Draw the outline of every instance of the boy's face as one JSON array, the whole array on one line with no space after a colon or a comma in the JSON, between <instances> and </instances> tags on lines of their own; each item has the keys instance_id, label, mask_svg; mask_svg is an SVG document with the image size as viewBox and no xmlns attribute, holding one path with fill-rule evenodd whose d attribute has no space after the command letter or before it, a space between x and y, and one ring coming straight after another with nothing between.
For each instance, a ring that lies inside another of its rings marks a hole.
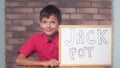
<instances>
[{"instance_id":1,"label":"boy's face","mask_svg":"<svg viewBox=\"0 0 120 68\"><path fill-rule=\"evenodd\" d=\"M42 17L42 20L40 22L40 26L42 29L42 30L47 36L51 37L55 35L58 31L58 24L59 26L58 22L59 23L55 15L52 15L48 18L46 17Z\"/></svg>"}]
</instances>

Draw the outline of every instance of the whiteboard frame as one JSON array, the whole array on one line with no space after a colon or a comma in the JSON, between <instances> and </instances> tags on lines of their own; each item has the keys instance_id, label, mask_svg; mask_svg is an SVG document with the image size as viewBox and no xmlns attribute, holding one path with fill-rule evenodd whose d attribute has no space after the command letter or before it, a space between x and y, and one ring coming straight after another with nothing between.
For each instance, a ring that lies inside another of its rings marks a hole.
<instances>
[{"instance_id":1,"label":"whiteboard frame","mask_svg":"<svg viewBox=\"0 0 120 68\"><path fill-rule=\"evenodd\" d=\"M111 25L60 25L59 28L59 66L112 66L113 60L113 26ZM110 64L65 64L61 63L61 58L62 60L61 53L61 45L60 47L61 43L61 28L68 28L66 27L70 28L74 27L72 28L111 28L111 58L110 62L111 60Z\"/></svg>"}]
</instances>

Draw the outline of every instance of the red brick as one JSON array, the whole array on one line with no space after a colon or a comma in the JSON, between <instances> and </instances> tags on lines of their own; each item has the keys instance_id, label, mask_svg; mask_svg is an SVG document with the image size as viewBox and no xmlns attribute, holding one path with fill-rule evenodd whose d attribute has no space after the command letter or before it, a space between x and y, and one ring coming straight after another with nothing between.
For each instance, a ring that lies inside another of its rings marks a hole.
<instances>
[{"instance_id":1,"label":"red brick","mask_svg":"<svg viewBox=\"0 0 120 68\"><path fill-rule=\"evenodd\" d=\"M24 2L7 2L5 3L6 7L15 7L22 6L26 6L26 3Z\"/></svg>"},{"instance_id":2,"label":"red brick","mask_svg":"<svg viewBox=\"0 0 120 68\"><path fill-rule=\"evenodd\" d=\"M68 2L61 2L55 1L51 1L47 3L53 5L54 5L58 7L63 7L68 6Z\"/></svg>"},{"instance_id":3,"label":"red brick","mask_svg":"<svg viewBox=\"0 0 120 68\"><path fill-rule=\"evenodd\" d=\"M11 45L6 45L5 49L8 51L13 51L13 46Z\"/></svg>"},{"instance_id":4,"label":"red brick","mask_svg":"<svg viewBox=\"0 0 120 68\"><path fill-rule=\"evenodd\" d=\"M73 6L78 7L90 7L90 2L82 2L78 1L80 2L67 2L68 6L73 7Z\"/></svg>"},{"instance_id":5,"label":"red brick","mask_svg":"<svg viewBox=\"0 0 120 68\"><path fill-rule=\"evenodd\" d=\"M41 30L40 26L27 26L26 29L28 31L41 31Z\"/></svg>"},{"instance_id":6,"label":"red brick","mask_svg":"<svg viewBox=\"0 0 120 68\"><path fill-rule=\"evenodd\" d=\"M98 25L98 21L86 20L63 20L64 24L63 22L62 25Z\"/></svg>"},{"instance_id":7,"label":"red brick","mask_svg":"<svg viewBox=\"0 0 120 68\"><path fill-rule=\"evenodd\" d=\"M60 8L61 12L64 13L75 13L76 11L76 9L74 8Z\"/></svg>"},{"instance_id":8,"label":"red brick","mask_svg":"<svg viewBox=\"0 0 120 68\"><path fill-rule=\"evenodd\" d=\"M13 63L13 59L10 59L6 58L6 62L9 63ZM7 54L7 56L8 56L8 55Z\"/></svg>"},{"instance_id":9,"label":"red brick","mask_svg":"<svg viewBox=\"0 0 120 68\"><path fill-rule=\"evenodd\" d=\"M80 13L98 13L98 8L77 8L77 12Z\"/></svg>"},{"instance_id":10,"label":"red brick","mask_svg":"<svg viewBox=\"0 0 120 68\"><path fill-rule=\"evenodd\" d=\"M101 8L100 10L99 8L99 13L102 14L112 14L112 10L111 9L107 9Z\"/></svg>"},{"instance_id":11,"label":"red brick","mask_svg":"<svg viewBox=\"0 0 120 68\"><path fill-rule=\"evenodd\" d=\"M25 26L6 26L6 31L25 31Z\"/></svg>"},{"instance_id":12,"label":"red brick","mask_svg":"<svg viewBox=\"0 0 120 68\"><path fill-rule=\"evenodd\" d=\"M14 38L28 38L34 33L30 32L14 32L13 35Z\"/></svg>"},{"instance_id":13,"label":"red brick","mask_svg":"<svg viewBox=\"0 0 120 68\"><path fill-rule=\"evenodd\" d=\"M36 13L40 13L40 12L42 8L34 8L34 12Z\"/></svg>"},{"instance_id":14,"label":"red brick","mask_svg":"<svg viewBox=\"0 0 120 68\"><path fill-rule=\"evenodd\" d=\"M26 40L21 38L20 40L20 38L14 39L16 38L12 38L10 39L6 39L6 43L9 44L23 44Z\"/></svg>"},{"instance_id":15,"label":"red brick","mask_svg":"<svg viewBox=\"0 0 120 68\"><path fill-rule=\"evenodd\" d=\"M78 1L73 1L69 2L71 1L65 2L60 2L56 1L52 1L47 3L50 4L55 5L59 7L59 6L62 7L66 7L64 6L69 7L75 7L73 6L78 7L90 7L90 2L86 2Z\"/></svg>"},{"instance_id":16,"label":"red brick","mask_svg":"<svg viewBox=\"0 0 120 68\"><path fill-rule=\"evenodd\" d=\"M22 45L20 46L16 45L12 48L14 48L14 50L19 50L20 49Z\"/></svg>"},{"instance_id":17,"label":"red brick","mask_svg":"<svg viewBox=\"0 0 120 68\"><path fill-rule=\"evenodd\" d=\"M112 22L110 21L99 21L99 25L112 25Z\"/></svg>"},{"instance_id":18,"label":"red brick","mask_svg":"<svg viewBox=\"0 0 120 68\"><path fill-rule=\"evenodd\" d=\"M88 14L71 14L71 19L92 19L92 15Z\"/></svg>"},{"instance_id":19,"label":"red brick","mask_svg":"<svg viewBox=\"0 0 120 68\"><path fill-rule=\"evenodd\" d=\"M5 37L8 38L12 38L13 37L12 32L5 32Z\"/></svg>"},{"instance_id":20,"label":"red brick","mask_svg":"<svg viewBox=\"0 0 120 68\"><path fill-rule=\"evenodd\" d=\"M6 56L12 57L13 56L17 56L17 52L11 51L7 52L6 51ZM10 59L10 61L11 61L11 60ZM13 61L13 60L12 59L12 61Z\"/></svg>"},{"instance_id":21,"label":"red brick","mask_svg":"<svg viewBox=\"0 0 120 68\"><path fill-rule=\"evenodd\" d=\"M12 12L12 8L5 8L5 12L7 13L8 12Z\"/></svg>"},{"instance_id":22,"label":"red brick","mask_svg":"<svg viewBox=\"0 0 120 68\"><path fill-rule=\"evenodd\" d=\"M33 21L34 25L39 25L40 21L38 17L37 19L36 19Z\"/></svg>"},{"instance_id":23,"label":"red brick","mask_svg":"<svg viewBox=\"0 0 120 68\"><path fill-rule=\"evenodd\" d=\"M11 66L7 67L6 65L6 68L20 68L18 67L13 67L17 64L15 64L15 59L17 59L11 56L7 58L6 57L6 62L7 66L8 64L13 66L10 67ZM14 56L14 55L13 54L13 56ZM16 57L16 56L15 55L15 57ZM15 65L13 65L13 64L14 64Z\"/></svg>"},{"instance_id":24,"label":"red brick","mask_svg":"<svg viewBox=\"0 0 120 68\"><path fill-rule=\"evenodd\" d=\"M13 23L11 24L16 25L25 25L23 26L29 25L33 25L33 21L31 20L13 20Z\"/></svg>"},{"instance_id":25,"label":"red brick","mask_svg":"<svg viewBox=\"0 0 120 68\"><path fill-rule=\"evenodd\" d=\"M63 22L60 24L65 25L71 25L71 20L69 19L65 19L61 21Z\"/></svg>"},{"instance_id":26,"label":"red brick","mask_svg":"<svg viewBox=\"0 0 120 68\"><path fill-rule=\"evenodd\" d=\"M62 14L62 19L70 19L70 14Z\"/></svg>"},{"instance_id":27,"label":"red brick","mask_svg":"<svg viewBox=\"0 0 120 68\"><path fill-rule=\"evenodd\" d=\"M30 6L28 7L33 6L39 6L40 7L41 6L42 7L47 5L47 2L27 2L27 6Z\"/></svg>"},{"instance_id":28,"label":"red brick","mask_svg":"<svg viewBox=\"0 0 120 68\"><path fill-rule=\"evenodd\" d=\"M22 67L14 63L13 64L9 63L6 63L6 68L20 68ZM28 68L30 68L29 66ZM15 60L15 59L14 58L14 60ZM23 68L24 68L24 67L23 66Z\"/></svg>"},{"instance_id":29,"label":"red brick","mask_svg":"<svg viewBox=\"0 0 120 68\"><path fill-rule=\"evenodd\" d=\"M33 13L33 8L15 8L14 7L13 12L17 13L15 12L24 13Z\"/></svg>"},{"instance_id":30,"label":"red brick","mask_svg":"<svg viewBox=\"0 0 120 68\"><path fill-rule=\"evenodd\" d=\"M111 2L92 2L92 7L103 8L111 8L112 7Z\"/></svg>"},{"instance_id":31,"label":"red brick","mask_svg":"<svg viewBox=\"0 0 120 68\"><path fill-rule=\"evenodd\" d=\"M85 21L81 21L81 25L98 25L98 21L94 21L90 20L87 21L86 19Z\"/></svg>"},{"instance_id":32,"label":"red brick","mask_svg":"<svg viewBox=\"0 0 120 68\"><path fill-rule=\"evenodd\" d=\"M25 19L27 17L26 14L6 14L6 18L9 19Z\"/></svg>"},{"instance_id":33,"label":"red brick","mask_svg":"<svg viewBox=\"0 0 120 68\"><path fill-rule=\"evenodd\" d=\"M105 15L95 14L97 15L93 15L93 19L100 20L111 20L111 18L112 20L111 15Z\"/></svg>"},{"instance_id":34,"label":"red brick","mask_svg":"<svg viewBox=\"0 0 120 68\"><path fill-rule=\"evenodd\" d=\"M26 18L31 19L39 19L39 13L35 13L37 14L28 14L28 17Z\"/></svg>"},{"instance_id":35,"label":"red brick","mask_svg":"<svg viewBox=\"0 0 120 68\"><path fill-rule=\"evenodd\" d=\"M5 20L5 25L12 25L12 20Z\"/></svg>"}]
</instances>

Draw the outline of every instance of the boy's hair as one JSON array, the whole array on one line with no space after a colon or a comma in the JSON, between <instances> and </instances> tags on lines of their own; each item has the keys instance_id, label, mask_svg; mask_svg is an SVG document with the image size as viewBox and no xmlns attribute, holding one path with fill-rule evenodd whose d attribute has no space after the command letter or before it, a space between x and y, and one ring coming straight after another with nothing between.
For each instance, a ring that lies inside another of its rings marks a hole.
<instances>
[{"instance_id":1,"label":"boy's hair","mask_svg":"<svg viewBox=\"0 0 120 68\"><path fill-rule=\"evenodd\" d=\"M52 5L49 5L45 7L40 11L40 22L42 19L42 17L47 17L48 19L51 15L55 15L57 18L60 25L61 19L61 12L56 6Z\"/></svg>"}]
</instances>

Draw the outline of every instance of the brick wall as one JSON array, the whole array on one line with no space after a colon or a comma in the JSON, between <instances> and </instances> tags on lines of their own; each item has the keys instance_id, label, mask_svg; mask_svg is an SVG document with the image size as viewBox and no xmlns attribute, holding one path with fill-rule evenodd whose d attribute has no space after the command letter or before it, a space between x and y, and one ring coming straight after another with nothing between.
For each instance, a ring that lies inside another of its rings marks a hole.
<instances>
[{"instance_id":1,"label":"brick wall","mask_svg":"<svg viewBox=\"0 0 120 68\"><path fill-rule=\"evenodd\" d=\"M62 24L67 25L65 24L86 25L105 25L112 24L111 20L112 16L111 12L112 7L111 7L112 5L110 0L73 0L51 0L53 1L47 0L43 0L45 1L39 0L6 0L5 7L6 5L5 12L5 27L6 33L5 31L6 41L6 68L16 68L19 66L16 66L15 62L16 56L19 54L17 53L19 49L33 33L38 32L42 31L41 30L39 27L38 20L39 22L39 12L41 9L43 7L49 4L51 4L55 5L61 9L62 13ZM106 67L99 67L102 68L106 68ZM111 68L112 67L108 67L107 68Z\"/></svg>"}]
</instances>

